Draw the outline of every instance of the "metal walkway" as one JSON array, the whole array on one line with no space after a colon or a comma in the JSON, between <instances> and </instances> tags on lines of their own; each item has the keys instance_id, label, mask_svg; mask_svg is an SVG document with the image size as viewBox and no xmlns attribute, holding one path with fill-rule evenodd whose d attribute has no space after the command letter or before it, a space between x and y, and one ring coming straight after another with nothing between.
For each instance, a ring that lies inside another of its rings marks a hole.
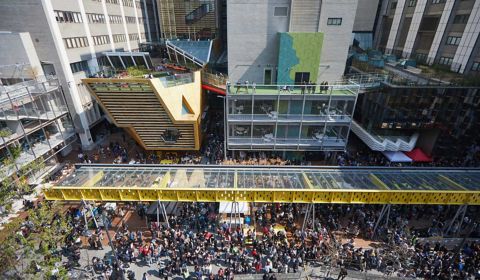
<instances>
[{"instance_id":1,"label":"metal walkway","mask_svg":"<svg viewBox=\"0 0 480 280\"><path fill-rule=\"evenodd\" d=\"M217 202L221 201L319 203L406 204L437 204L480 205L480 169L404 168L372 167L268 166L223 166L201 165L117 165L91 164L76 166L76 170L55 185L45 185L43 190L47 200L140 201L186 201Z\"/></svg>"}]
</instances>

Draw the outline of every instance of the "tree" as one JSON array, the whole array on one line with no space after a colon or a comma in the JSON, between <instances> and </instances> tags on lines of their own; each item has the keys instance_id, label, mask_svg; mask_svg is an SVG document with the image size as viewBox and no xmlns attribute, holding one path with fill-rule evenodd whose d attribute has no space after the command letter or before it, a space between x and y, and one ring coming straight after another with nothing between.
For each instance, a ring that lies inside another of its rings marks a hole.
<instances>
[{"instance_id":1,"label":"tree","mask_svg":"<svg viewBox=\"0 0 480 280\"><path fill-rule=\"evenodd\" d=\"M23 280L29 275L35 279L39 278L37 274L40 274L48 279L52 275L52 271L57 271L56 275L58 279L68 279L66 270L63 266L56 267L55 264L61 262L61 258L56 254L58 247L72 229L63 214L61 205L55 203L51 205L49 203L39 208L29 210L26 220L21 219L17 219L8 224L6 230L7 234L4 240L0 244L0 276L7 272L13 272L21 275ZM30 228L21 235L21 230L22 226ZM36 269L38 265L40 272Z\"/></svg>"}]
</instances>

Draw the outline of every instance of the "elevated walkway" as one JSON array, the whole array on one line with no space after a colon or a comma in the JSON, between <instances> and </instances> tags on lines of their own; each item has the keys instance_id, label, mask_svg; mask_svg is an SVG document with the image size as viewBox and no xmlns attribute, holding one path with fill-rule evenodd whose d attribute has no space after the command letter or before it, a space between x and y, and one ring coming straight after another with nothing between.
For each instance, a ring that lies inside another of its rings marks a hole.
<instances>
[{"instance_id":1,"label":"elevated walkway","mask_svg":"<svg viewBox=\"0 0 480 280\"><path fill-rule=\"evenodd\" d=\"M223 166L201 165L133 165L91 164L89 165L77 165L75 171L57 184L44 186L43 190L47 200L56 200L133 201L238 202L317 203L386 204L405 204L480 205L480 169L467 169L360 167L282 166Z\"/></svg>"}]
</instances>

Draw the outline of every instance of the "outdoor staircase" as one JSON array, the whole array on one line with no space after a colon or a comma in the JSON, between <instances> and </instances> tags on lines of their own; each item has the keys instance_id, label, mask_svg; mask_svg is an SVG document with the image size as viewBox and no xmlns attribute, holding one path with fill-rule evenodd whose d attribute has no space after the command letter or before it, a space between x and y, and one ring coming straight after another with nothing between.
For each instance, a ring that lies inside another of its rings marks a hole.
<instances>
[{"instance_id":1,"label":"outdoor staircase","mask_svg":"<svg viewBox=\"0 0 480 280\"><path fill-rule=\"evenodd\" d=\"M193 24L197 22L207 15L208 13L213 11L214 9L214 3L215 2L211 1L209 2L201 5L185 16L185 20L186 24Z\"/></svg>"},{"instance_id":2,"label":"outdoor staircase","mask_svg":"<svg viewBox=\"0 0 480 280\"><path fill-rule=\"evenodd\" d=\"M392 136L388 138L380 139L374 136L361 127L361 125L354 121L352 121L351 130L371 149L375 151L411 151L415 146L419 136L419 133L415 133L409 138L409 142L404 140L399 137Z\"/></svg>"}]
</instances>

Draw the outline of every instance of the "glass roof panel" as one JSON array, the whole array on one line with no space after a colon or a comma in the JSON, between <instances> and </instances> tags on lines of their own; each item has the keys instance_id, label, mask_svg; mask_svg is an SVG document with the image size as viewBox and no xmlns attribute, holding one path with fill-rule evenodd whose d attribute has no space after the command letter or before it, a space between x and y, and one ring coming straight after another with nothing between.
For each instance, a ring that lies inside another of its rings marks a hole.
<instances>
[{"instance_id":1,"label":"glass roof panel","mask_svg":"<svg viewBox=\"0 0 480 280\"><path fill-rule=\"evenodd\" d=\"M168 188L235 188L235 178L237 188L284 189L307 189L311 187L315 189L322 189L371 190L382 189L384 184L389 190L467 190L480 191L480 169L425 169L417 168L413 169L389 168L324 167L307 167L275 166L275 168L264 166L247 167L243 166L183 166L174 165L170 166L158 165L77 165L77 170L56 184L60 186L95 187L160 187L163 182Z\"/></svg>"}]
</instances>

